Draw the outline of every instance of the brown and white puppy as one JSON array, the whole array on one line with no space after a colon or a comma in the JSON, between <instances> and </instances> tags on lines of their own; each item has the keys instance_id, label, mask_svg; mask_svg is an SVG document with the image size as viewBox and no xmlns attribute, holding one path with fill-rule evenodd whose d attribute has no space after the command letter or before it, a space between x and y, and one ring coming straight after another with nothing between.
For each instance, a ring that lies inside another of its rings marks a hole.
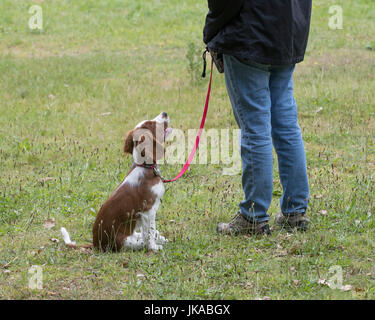
<instances>
[{"instance_id":1,"label":"brown and white puppy","mask_svg":"<svg viewBox=\"0 0 375 320\"><path fill-rule=\"evenodd\" d=\"M125 139L124 152L133 155L133 164L128 174L123 181L110 196L102 206L97 215L93 228L93 247L105 251L109 250L118 251L124 247L134 249L146 248L154 251L162 249L162 245L168 241L156 230L155 219L156 213L165 190L164 185L157 168L157 163L164 155L163 143L172 130L169 126L169 116L164 111L154 119L143 121L130 131ZM60 228L65 242L69 247L76 247L75 243L71 241L68 233L65 228Z\"/></svg>"}]
</instances>

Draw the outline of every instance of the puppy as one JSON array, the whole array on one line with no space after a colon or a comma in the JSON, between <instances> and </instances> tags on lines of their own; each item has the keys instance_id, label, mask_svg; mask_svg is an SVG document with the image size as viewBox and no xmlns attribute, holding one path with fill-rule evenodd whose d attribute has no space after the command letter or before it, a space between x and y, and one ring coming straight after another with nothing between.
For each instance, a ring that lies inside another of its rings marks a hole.
<instances>
[{"instance_id":1,"label":"puppy","mask_svg":"<svg viewBox=\"0 0 375 320\"><path fill-rule=\"evenodd\" d=\"M92 229L93 237L93 247L103 251L118 251L123 248L138 249L144 248L155 251L162 249L167 240L156 230L155 218L160 202L165 192L163 180L160 175L156 162L164 156L164 149L163 145L167 136L173 131L169 126L169 118L166 112L162 112L152 120L144 120L128 133L124 145L124 152L133 155L133 164L128 174L122 182L114 191L100 209L98 213ZM65 228L61 228L64 241L69 247L77 248L76 244L71 241L68 233Z\"/></svg>"}]
</instances>

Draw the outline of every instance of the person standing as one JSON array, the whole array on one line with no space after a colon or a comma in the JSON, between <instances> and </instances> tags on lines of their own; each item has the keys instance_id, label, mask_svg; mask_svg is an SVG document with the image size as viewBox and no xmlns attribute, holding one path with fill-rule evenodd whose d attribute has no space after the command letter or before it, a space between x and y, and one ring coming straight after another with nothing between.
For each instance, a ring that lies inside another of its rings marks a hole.
<instances>
[{"instance_id":1,"label":"person standing","mask_svg":"<svg viewBox=\"0 0 375 320\"><path fill-rule=\"evenodd\" d=\"M306 213L309 196L306 157L302 136L297 117L297 106L293 94L293 74L296 64L303 61L307 45L310 26L312 0L208 0L208 11L203 32L203 40L214 59L217 66L223 65L226 86L236 122L241 130L240 142L242 165L242 184L245 198L239 205L239 210L228 223L218 223L217 232L223 234L270 234L268 210L273 196L273 146L277 154L280 179L283 191L280 201L281 212L275 218L276 224L304 231L308 229L309 221Z\"/></svg>"}]
</instances>

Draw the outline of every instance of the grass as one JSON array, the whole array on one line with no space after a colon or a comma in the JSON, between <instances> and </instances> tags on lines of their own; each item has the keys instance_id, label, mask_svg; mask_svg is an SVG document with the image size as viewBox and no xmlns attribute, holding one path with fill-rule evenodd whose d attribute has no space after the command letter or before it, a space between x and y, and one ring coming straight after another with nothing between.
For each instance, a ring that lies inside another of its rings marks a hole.
<instances>
[{"instance_id":1,"label":"grass","mask_svg":"<svg viewBox=\"0 0 375 320\"><path fill-rule=\"evenodd\" d=\"M311 230L306 233L288 233L275 229L270 237L222 237L215 233L216 223L231 218L242 198L241 176L222 176L222 165L194 165L182 180L168 185L157 219L158 228L170 241L161 253L125 252L114 254L68 250L61 242L52 242L53 237L60 239L59 228L64 225L78 243L90 242L92 224L101 205L127 172L132 159L121 155L122 138L140 120L157 115L162 109L170 114L173 126L185 130L198 127L208 80L195 84L186 55L191 47L204 49L201 40L207 4L193 1L93 1L40 1L2 0L0 7L0 298L5 299L255 299L267 297L274 299L375 299L374 238L375 216L375 129L374 121L375 53L373 48L375 29L375 6L372 0L314 1L310 40L305 61L297 66L295 77L295 93L307 154L311 192L309 211ZM222 75L215 72L212 97L206 128L236 128ZM28 26L28 7L37 2L43 9L44 28L42 32L29 31ZM329 271L332 266L342 267L344 285L352 285L351 290L332 289L318 280L331 278ZM328 26L328 7L333 4L343 5L344 30L331 30ZM29 269L33 265L43 266L43 290L28 289ZM270 209L272 227L281 189L275 160L275 196ZM166 165L161 169L164 176L171 177L179 171L180 165ZM49 218L55 218L55 226L48 230L42 224Z\"/></svg>"}]
</instances>

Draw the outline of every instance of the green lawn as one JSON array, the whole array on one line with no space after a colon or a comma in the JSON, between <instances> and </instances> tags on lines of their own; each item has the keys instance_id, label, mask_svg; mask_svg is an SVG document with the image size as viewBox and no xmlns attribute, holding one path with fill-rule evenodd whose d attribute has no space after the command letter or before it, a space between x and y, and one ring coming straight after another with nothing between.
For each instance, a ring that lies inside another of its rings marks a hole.
<instances>
[{"instance_id":1,"label":"green lawn","mask_svg":"<svg viewBox=\"0 0 375 320\"><path fill-rule=\"evenodd\" d=\"M270 210L273 235L264 238L218 236L215 232L216 223L227 220L236 212L238 203L242 199L241 176L222 176L223 165L192 165L191 169L180 181L166 185L166 193L157 215L157 229L170 240L161 253L124 252L116 254L67 250L61 239L59 229L64 225L79 244L91 241L91 230L97 210L128 171L132 159L122 156L122 143L125 133L140 121L166 111L170 115L173 127L183 129L198 128L207 87L207 79L199 81L193 72L200 73L200 68L189 69L188 50L193 46L195 63L204 47L201 39L207 4L203 1L64 0L1 0L0 6L0 299L255 299L267 297L274 299L375 299L375 175L375 4L373 0L314 1L310 40L305 61L297 66L295 77L295 94L306 147L311 191L310 208L311 230L306 233L288 233L274 228L273 220L279 209L278 200L281 190L275 161L275 196ZM212 96L206 128L236 129L222 74L215 71ZM344 30L332 30L328 27L329 7L332 3L341 5L344 13ZM29 6L39 4L43 10L43 32L29 31ZM330 267L342 267L343 285L352 285L347 290L333 289L323 283L331 278ZM43 273L43 289L29 289L29 270L32 265L41 265ZM173 177L182 165L164 165L161 169L164 176ZM55 226L48 230L42 223L49 218L55 218Z\"/></svg>"}]
</instances>

